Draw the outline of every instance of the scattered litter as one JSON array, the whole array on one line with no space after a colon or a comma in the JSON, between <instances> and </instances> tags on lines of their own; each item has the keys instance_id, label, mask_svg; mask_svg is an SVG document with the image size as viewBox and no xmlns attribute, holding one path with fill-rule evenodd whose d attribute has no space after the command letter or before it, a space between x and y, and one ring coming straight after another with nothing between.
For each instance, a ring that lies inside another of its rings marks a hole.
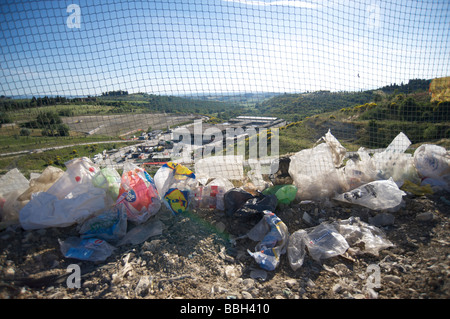
<instances>
[{"instance_id":1,"label":"scattered litter","mask_svg":"<svg viewBox=\"0 0 450 319\"><path fill-rule=\"evenodd\" d=\"M84 222L81 226L79 232L82 238L89 238L93 237L103 239L109 241L115 241L119 240L124 237L127 231L127 216L126 211L123 206L118 206L92 217Z\"/></svg>"},{"instance_id":2,"label":"scattered litter","mask_svg":"<svg viewBox=\"0 0 450 319\"><path fill-rule=\"evenodd\" d=\"M151 237L161 235L162 233L163 223L159 220L152 220L136 226L126 233L126 235L121 239L117 245L119 246L123 245L128 244L136 245L142 243Z\"/></svg>"},{"instance_id":3,"label":"scattered litter","mask_svg":"<svg viewBox=\"0 0 450 319\"><path fill-rule=\"evenodd\" d=\"M234 187L231 182L224 178L216 178L205 186L198 186L191 195L193 196L192 203L193 208L212 209L224 210L224 197L226 192Z\"/></svg>"},{"instance_id":4,"label":"scattered litter","mask_svg":"<svg viewBox=\"0 0 450 319\"><path fill-rule=\"evenodd\" d=\"M102 239L94 238L90 238L84 239L76 237L70 237L63 241L59 241L62 254L67 258L72 258L81 260L92 261L103 261L110 256L115 248Z\"/></svg>"},{"instance_id":5,"label":"scattered litter","mask_svg":"<svg viewBox=\"0 0 450 319\"><path fill-rule=\"evenodd\" d=\"M297 187L294 185L276 185L265 189L262 193L265 195L274 195L277 197L278 203L285 204L289 204L293 201L295 200L297 192Z\"/></svg>"},{"instance_id":6,"label":"scattered litter","mask_svg":"<svg viewBox=\"0 0 450 319\"><path fill-rule=\"evenodd\" d=\"M153 180L145 170L133 164L125 164L121 180L120 188L116 204L125 206L129 220L136 223L143 223L158 212L161 206L161 204L155 184Z\"/></svg>"},{"instance_id":7,"label":"scattered litter","mask_svg":"<svg viewBox=\"0 0 450 319\"><path fill-rule=\"evenodd\" d=\"M382 230L376 227L363 222L357 217L350 217L349 219L335 222L324 222L315 227L298 230L290 235L287 249L289 264L294 271L298 269L303 265L304 259L308 251L310 256L315 260L319 262L325 259L345 254L348 248L352 247L355 254L360 254L369 253L378 256L380 250L393 246L392 242L389 241ZM359 248L363 244L363 249Z\"/></svg>"},{"instance_id":8,"label":"scattered litter","mask_svg":"<svg viewBox=\"0 0 450 319\"><path fill-rule=\"evenodd\" d=\"M268 224L270 228L270 231L266 233L263 239L259 242L255 248L255 252L247 251L263 269L271 271L277 267L280 261L280 255L286 252L286 247L289 235L286 225L273 213L269 211L264 211L264 216L262 221Z\"/></svg>"},{"instance_id":9,"label":"scattered litter","mask_svg":"<svg viewBox=\"0 0 450 319\"><path fill-rule=\"evenodd\" d=\"M175 214L180 214L187 210L190 202L191 192L197 185L196 175L186 167L180 164L172 162L168 162L159 169L154 176L155 183L160 197L168 208Z\"/></svg>"},{"instance_id":10,"label":"scattered litter","mask_svg":"<svg viewBox=\"0 0 450 319\"><path fill-rule=\"evenodd\" d=\"M381 180L368 183L350 191L336 196L333 198L339 201L360 205L375 210L386 210L390 209L394 211L400 208L403 199L402 197L407 194L399 189L396 183L391 178L388 180Z\"/></svg>"}]
</instances>

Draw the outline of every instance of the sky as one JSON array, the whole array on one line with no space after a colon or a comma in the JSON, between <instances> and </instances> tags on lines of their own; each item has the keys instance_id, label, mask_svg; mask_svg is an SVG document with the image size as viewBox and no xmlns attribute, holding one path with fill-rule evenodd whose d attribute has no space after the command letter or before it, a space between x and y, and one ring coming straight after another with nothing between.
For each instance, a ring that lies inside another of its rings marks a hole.
<instances>
[{"instance_id":1,"label":"sky","mask_svg":"<svg viewBox=\"0 0 450 319\"><path fill-rule=\"evenodd\" d=\"M131 93L141 92L166 95L241 92L304 92L321 90L342 91L355 91L373 89L418 78L428 79L450 75L450 0L423 1L395 0L390 1L272 0L201 0L127 1L123 0L9 1L0 0L0 95L12 96L31 95L95 96L108 91L125 90Z\"/></svg>"}]
</instances>

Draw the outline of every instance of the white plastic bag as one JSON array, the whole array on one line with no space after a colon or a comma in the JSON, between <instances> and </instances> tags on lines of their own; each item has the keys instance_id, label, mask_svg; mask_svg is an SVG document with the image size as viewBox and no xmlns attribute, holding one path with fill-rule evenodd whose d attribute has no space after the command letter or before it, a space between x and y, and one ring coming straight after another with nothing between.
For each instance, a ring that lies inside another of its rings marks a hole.
<instances>
[{"instance_id":1,"label":"white plastic bag","mask_svg":"<svg viewBox=\"0 0 450 319\"><path fill-rule=\"evenodd\" d=\"M352 216L349 219L337 222L335 222L336 227L340 234L345 238L348 243L350 247L360 247L360 243L364 243L364 248L358 253L369 253L378 256L380 250L393 246L392 242L388 240L382 230L372 225L370 225L362 221L357 217Z\"/></svg>"},{"instance_id":2,"label":"white plastic bag","mask_svg":"<svg viewBox=\"0 0 450 319\"><path fill-rule=\"evenodd\" d=\"M368 183L363 185L348 192L343 193L336 196L333 198L339 201L360 205L375 210L395 210L399 208L402 203L403 197L406 193L398 188L398 187L391 177L389 180L381 180Z\"/></svg>"},{"instance_id":3,"label":"white plastic bag","mask_svg":"<svg viewBox=\"0 0 450 319\"><path fill-rule=\"evenodd\" d=\"M54 195L59 199L72 198L84 193L89 192L93 186L91 181L93 176L98 172L99 168L87 157L83 157L79 158L76 158L65 163L67 169L64 173L47 191L50 194Z\"/></svg>"},{"instance_id":4,"label":"white plastic bag","mask_svg":"<svg viewBox=\"0 0 450 319\"><path fill-rule=\"evenodd\" d=\"M167 208L171 210L175 214L182 213L187 210L192 196L191 192L197 187L196 175L186 167L180 164L172 162L168 162L159 169L154 176L154 181L160 197L163 201Z\"/></svg>"},{"instance_id":5,"label":"white plastic bag","mask_svg":"<svg viewBox=\"0 0 450 319\"><path fill-rule=\"evenodd\" d=\"M97 212L107 208L105 200L106 195L104 189L97 188L93 187L89 192L80 195L74 198L64 198L60 200L54 195L47 192L42 192L33 194L31 199L21 210L19 214L19 220L22 226L25 230L52 227L66 227L83 221Z\"/></svg>"},{"instance_id":6,"label":"white plastic bag","mask_svg":"<svg viewBox=\"0 0 450 319\"><path fill-rule=\"evenodd\" d=\"M30 180L28 189L17 199L22 201L26 200L30 200L33 193L44 192L48 190L64 173L62 169L52 166L48 166L39 176Z\"/></svg>"},{"instance_id":7,"label":"white plastic bag","mask_svg":"<svg viewBox=\"0 0 450 319\"><path fill-rule=\"evenodd\" d=\"M322 224L307 230L307 234L304 238L304 241L309 253L313 259L319 262L322 260L343 254L350 247L345 239L336 229L333 224L327 223L322 223Z\"/></svg>"},{"instance_id":8,"label":"white plastic bag","mask_svg":"<svg viewBox=\"0 0 450 319\"><path fill-rule=\"evenodd\" d=\"M345 191L348 187L342 170L337 168L342 165L343 159L345 155L345 150L329 131L322 139L326 141L310 149L303 150L293 155L290 162L289 169L289 175L293 178L294 184L298 189L298 197L302 200L319 200L333 196L337 192Z\"/></svg>"},{"instance_id":9,"label":"white plastic bag","mask_svg":"<svg viewBox=\"0 0 450 319\"><path fill-rule=\"evenodd\" d=\"M429 184L433 186L437 186L450 192L450 151L448 151L443 147L437 145L423 144L414 152L414 164L417 171L423 181L422 184Z\"/></svg>"}]
</instances>

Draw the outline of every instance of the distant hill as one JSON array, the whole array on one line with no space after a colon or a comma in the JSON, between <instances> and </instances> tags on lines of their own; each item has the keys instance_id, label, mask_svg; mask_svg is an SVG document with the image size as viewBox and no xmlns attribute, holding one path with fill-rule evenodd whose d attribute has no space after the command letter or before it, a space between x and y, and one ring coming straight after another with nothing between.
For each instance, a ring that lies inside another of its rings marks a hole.
<instances>
[{"instance_id":1,"label":"distant hill","mask_svg":"<svg viewBox=\"0 0 450 319\"><path fill-rule=\"evenodd\" d=\"M310 93L282 94L257 104L256 107L258 114L268 116L275 116L283 118L287 120L298 121L309 116L364 104L382 99L385 95L394 94L408 94L416 92L428 92L431 80L418 79L414 79L405 84L392 84L381 88L377 90L370 90L358 92L341 92L319 91Z\"/></svg>"}]
</instances>

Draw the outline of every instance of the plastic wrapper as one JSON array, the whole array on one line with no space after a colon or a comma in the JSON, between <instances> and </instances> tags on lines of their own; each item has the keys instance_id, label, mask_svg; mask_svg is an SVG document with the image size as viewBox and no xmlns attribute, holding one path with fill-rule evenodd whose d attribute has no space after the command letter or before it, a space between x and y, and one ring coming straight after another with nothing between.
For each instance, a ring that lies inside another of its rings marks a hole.
<instances>
[{"instance_id":1,"label":"plastic wrapper","mask_svg":"<svg viewBox=\"0 0 450 319\"><path fill-rule=\"evenodd\" d=\"M97 238L86 238L70 237L63 241L59 241L60 245L60 249L65 258L70 258L94 262L106 260L112 253L114 251L115 247L111 245L107 242L101 239Z\"/></svg>"},{"instance_id":2,"label":"plastic wrapper","mask_svg":"<svg viewBox=\"0 0 450 319\"><path fill-rule=\"evenodd\" d=\"M137 223L143 223L158 212L161 206L161 202L154 181L148 173L143 169L133 164L128 164L124 169L124 171L122 175L118 199L117 197L116 205L123 205L126 209L128 220Z\"/></svg>"},{"instance_id":3,"label":"plastic wrapper","mask_svg":"<svg viewBox=\"0 0 450 319\"><path fill-rule=\"evenodd\" d=\"M285 224L273 213L269 211L264 211L263 221L269 226L269 230L255 248L255 252L247 251L263 269L270 271L275 270L280 261L280 256L286 252L286 246L289 236L288 230Z\"/></svg>"},{"instance_id":4,"label":"plastic wrapper","mask_svg":"<svg viewBox=\"0 0 450 319\"><path fill-rule=\"evenodd\" d=\"M172 162L168 162L159 169L154 176L155 183L160 197L168 208L175 214L180 214L187 210L191 199L191 192L196 188L197 184L196 177L194 173L186 167L180 164Z\"/></svg>"},{"instance_id":5,"label":"plastic wrapper","mask_svg":"<svg viewBox=\"0 0 450 319\"><path fill-rule=\"evenodd\" d=\"M127 215L125 210L123 206L117 206L119 207L114 207L88 219L81 226L79 232L82 238L91 238L93 237L102 239L113 242L119 240L124 237L127 231Z\"/></svg>"},{"instance_id":6,"label":"plastic wrapper","mask_svg":"<svg viewBox=\"0 0 450 319\"><path fill-rule=\"evenodd\" d=\"M392 178L388 180L381 180L368 183L350 191L336 196L333 198L339 201L355 204L375 210L390 210L394 211L400 208L403 200L403 196L407 194L399 188Z\"/></svg>"}]
</instances>

